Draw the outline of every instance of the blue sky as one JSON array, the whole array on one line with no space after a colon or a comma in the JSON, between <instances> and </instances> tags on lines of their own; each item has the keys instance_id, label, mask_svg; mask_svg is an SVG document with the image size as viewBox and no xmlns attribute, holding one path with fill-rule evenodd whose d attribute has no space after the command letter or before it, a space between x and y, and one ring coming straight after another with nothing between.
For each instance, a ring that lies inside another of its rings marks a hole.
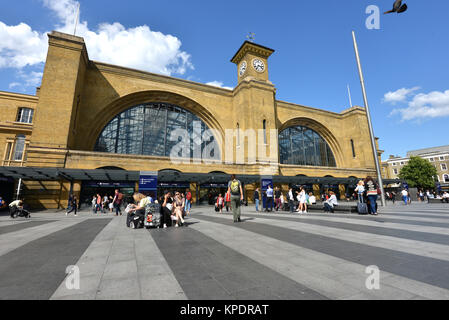
<instances>
[{"instance_id":1,"label":"blue sky","mask_svg":"<svg viewBox=\"0 0 449 320\"><path fill-rule=\"evenodd\" d=\"M4 1L0 15L0 90L34 94L42 72L45 58L45 33L52 30L73 31L74 12L77 2L81 3L79 32L85 37L91 58L93 59L169 75L194 81L232 87L237 84L236 67L229 61L250 32L256 33L255 42L276 50L269 62L270 79L277 87L277 99L338 112L349 107L347 84L351 87L353 105L363 106L363 102L352 43L351 30L356 30L376 137L380 137L380 147L385 151L383 160L390 154L404 155L407 150L449 144L447 125L449 118L449 9L449 0L406 0L409 10L401 14L380 15L380 30L367 30L365 22L369 15L365 11L368 5L378 5L381 12L391 9L393 0L297 1L159 1L137 0L122 1L104 0L22 0L17 2ZM105 41L100 34L110 36Z\"/></svg>"}]
</instances>

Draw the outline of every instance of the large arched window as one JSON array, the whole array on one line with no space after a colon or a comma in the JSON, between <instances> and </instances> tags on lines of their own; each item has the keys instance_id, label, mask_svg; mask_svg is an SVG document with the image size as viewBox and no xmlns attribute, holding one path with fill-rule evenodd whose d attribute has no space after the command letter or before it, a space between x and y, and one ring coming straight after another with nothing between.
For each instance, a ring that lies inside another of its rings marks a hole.
<instances>
[{"instance_id":1,"label":"large arched window","mask_svg":"<svg viewBox=\"0 0 449 320\"><path fill-rule=\"evenodd\" d=\"M213 136L203 142L204 132L210 128L198 117L192 113L178 106L165 103L150 103L132 107L116 116L104 129L96 142L95 151L122 154L133 154L169 157L174 146L179 144L180 140L172 141L171 136L172 132L178 129L183 129L187 130L190 148L190 158L197 158L220 159L219 150L216 142ZM204 157L203 153L206 148L207 152L212 149L208 155ZM210 148L213 142L215 148ZM182 156L181 151L177 156Z\"/></svg>"},{"instance_id":2,"label":"large arched window","mask_svg":"<svg viewBox=\"0 0 449 320\"><path fill-rule=\"evenodd\" d=\"M313 130L303 126L293 126L282 131L279 135L279 143L280 163L284 164L317 166L336 167L336 162L333 154L327 142L317 133Z\"/></svg>"}]
</instances>

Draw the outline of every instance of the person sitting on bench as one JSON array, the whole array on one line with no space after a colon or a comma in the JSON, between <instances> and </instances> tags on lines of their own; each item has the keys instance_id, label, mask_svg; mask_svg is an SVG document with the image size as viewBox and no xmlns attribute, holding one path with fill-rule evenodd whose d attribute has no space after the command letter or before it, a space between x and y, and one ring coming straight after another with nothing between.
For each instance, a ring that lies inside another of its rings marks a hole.
<instances>
[{"instance_id":1,"label":"person sitting on bench","mask_svg":"<svg viewBox=\"0 0 449 320\"><path fill-rule=\"evenodd\" d=\"M334 207L337 206L338 206L338 202L334 192L330 191L329 193L330 195L329 199L324 202L324 210L325 212L329 212L333 213L334 211Z\"/></svg>"}]
</instances>

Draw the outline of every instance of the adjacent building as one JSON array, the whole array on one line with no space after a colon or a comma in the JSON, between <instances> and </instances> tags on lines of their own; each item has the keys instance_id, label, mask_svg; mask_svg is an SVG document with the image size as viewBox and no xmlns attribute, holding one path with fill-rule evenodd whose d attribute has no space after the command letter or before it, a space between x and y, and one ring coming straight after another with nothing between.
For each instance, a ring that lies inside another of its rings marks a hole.
<instances>
[{"instance_id":1,"label":"adjacent building","mask_svg":"<svg viewBox=\"0 0 449 320\"><path fill-rule=\"evenodd\" d=\"M408 151L405 157L402 157L390 155L388 159L382 163L383 172L383 176L388 179L399 179L399 174L403 166L407 164L411 156L418 156L429 161L437 170L437 177L435 177L443 189L449 189L449 145L444 146L427 148L409 151Z\"/></svg>"}]
</instances>

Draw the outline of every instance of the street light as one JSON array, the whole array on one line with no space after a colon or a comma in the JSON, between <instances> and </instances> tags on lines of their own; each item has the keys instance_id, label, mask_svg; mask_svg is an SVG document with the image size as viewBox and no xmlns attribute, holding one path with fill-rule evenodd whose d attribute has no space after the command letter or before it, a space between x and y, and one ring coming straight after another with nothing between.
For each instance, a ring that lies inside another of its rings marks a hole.
<instances>
[{"instance_id":1,"label":"street light","mask_svg":"<svg viewBox=\"0 0 449 320\"><path fill-rule=\"evenodd\" d=\"M382 206L386 206L385 196L384 192L383 183L379 162L373 129L371 119L368 102L365 87L363 74L360 60L358 48L354 31L352 31L353 42L354 46L355 53L358 66L359 74L362 90L364 102L365 107L367 116L368 124L370 135L373 153L377 175L380 191L381 189L381 202Z\"/></svg>"}]
</instances>

